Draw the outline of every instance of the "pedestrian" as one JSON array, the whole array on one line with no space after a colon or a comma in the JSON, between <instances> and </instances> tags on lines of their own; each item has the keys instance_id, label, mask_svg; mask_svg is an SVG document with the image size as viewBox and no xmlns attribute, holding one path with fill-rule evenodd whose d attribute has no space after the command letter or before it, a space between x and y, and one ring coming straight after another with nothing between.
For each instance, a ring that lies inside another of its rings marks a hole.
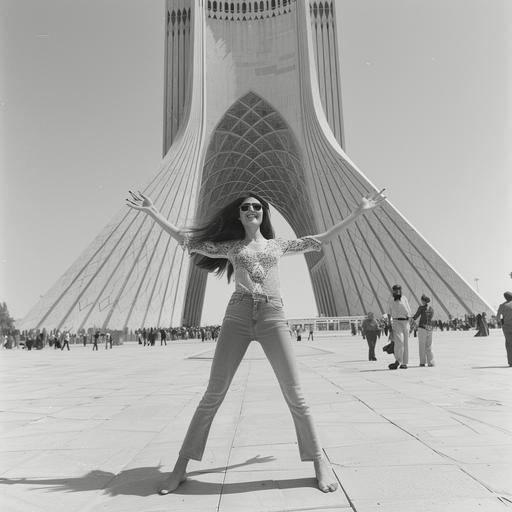
<instances>
[{"instance_id":1,"label":"pedestrian","mask_svg":"<svg viewBox=\"0 0 512 512\"><path fill-rule=\"evenodd\" d=\"M489 330L486 317L486 313L484 312L476 315L476 325L477 331L474 337L485 337L489 335Z\"/></svg>"},{"instance_id":2,"label":"pedestrian","mask_svg":"<svg viewBox=\"0 0 512 512\"><path fill-rule=\"evenodd\" d=\"M369 361L377 361L375 354L375 348L378 334L380 330L378 322L375 320L375 316L373 312L368 312L366 317L363 321L361 327L361 331L363 336L366 340L368 345L369 351L368 357Z\"/></svg>"},{"instance_id":3,"label":"pedestrian","mask_svg":"<svg viewBox=\"0 0 512 512\"><path fill-rule=\"evenodd\" d=\"M166 347L167 345L166 338L167 340L167 338L165 329L161 328L160 331L160 341L161 347L164 343Z\"/></svg>"},{"instance_id":4,"label":"pedestrian","mask_svg":"<svg viewBox=\"0 0 512 512\"><path fill-rule=\"evenodd\" d=\"M421 304L412 318L414 322L418 319L417 325L418 339L419 353L420 367L425 367L426 363L430 367L434 367L434 358L432 350L432 342L433 324L432 320L434 315L434 309L429 305L430 301L430 298L424 294L421 297ZM414 323L414 327L416 327L416 323Z\"/></svg>"},{"instance_id":5,"label":"pedestrian","mask_svg":"<svg viewBox=\"0 0 512 512\"><path fill-rule=\"evenodd\" d=\"M65 331L62 336L63 340L61 348L61 352L66 346L68 351L70 350L69 343L70 339L70 335L69 331Z\"/></svg>"},{"instance_id":6,"label":"pedestrian","mask_svg":"<svg viewBox=\"0 0 512 512\"><path fill-rule=\"evenodd\" d=\"M505 337L505 345L507 354L507 358L509 367L512 367L512 292L504 292L505 301L498 307L497 316L497 320L499 325L501 325L503 333Z\"/></svg>"},{"instance_id":7,"label":"pedestrian","mask_svg":"<svg viewBox=\"0 0 512 512\"><path fill-rule=\"evenodd\" d=\"M299 342L302 340L302 326L298 326L296 330L296 341Z\"/></svg>"},{"instance_id":8,"label":"pedestrian","mask_svg":"<svg viewBox=\"0 0 512 512\"><path fill-rule=\"evenodd\" d=\"M308 337L307 340L310 341L314 341L314 331L312 326L310 326L309 331Z\"/></svg>"},{"instance_id":9,"label":"pedestrian","mask_svg":"<svg viewBox=\"0 0 512 512\"><path fill-rule=\"evenodd\" d=\"M328 241L362 214L376 207L385 199L381 192L364 197L354 212L324 233L292 240L275 238L270 219L269 204L256 194L248 193L233 201L216 213L208 223L187 233L170 223L154 206L151 200L143 194L131 194L128 205L151 216L166 232L180 242L192 254L197 254L195 262L199 267L221 275L227 271L228 282L234 274L235 290L228 304L213 359L208 387L194 414L172 473L159 493L166 494L174 491L186 478L186 469L190 459L201 460L212 421L228 390L231 381L251 341L257 339L261 345L275 372L295 425L301 461L313 461L319 489L325 492L333 492L338 486L328 459L324 457L309 408L306 404L299 383L297 367L288 333L279 286L278 265L280 258L286 254L298 254L321 250L322 244Z\"/></svg>"},{"instance_id":10,"label":"pedestrian","mask_svg":"<svg viewBox=\"0 0 512 512\"><path fill-rule=\"evenodd\" d=\"M389 369L395 370L399 367L402 369L407 369L408 361L408 347L409 325L409 319L411 315L411 310L407 298L402 295L402 287L397 284L392 287L392 296L388 299L387 312L390 322L390 327L392 334L392 339L394 342L394 348L395 362L388 365Z\"/></svg>"},{"instance_id":11,"label":"pedestrian","mask_svg":"<svg viewBox=\"0 0 512 512\"><path fill-rule=\"evenodd\" d=\"M93 338L93 346L92 350L98 350L98 342L100 335L100 334L99 330L96 330L96 331Z\"/></svg>"}]
</instances>

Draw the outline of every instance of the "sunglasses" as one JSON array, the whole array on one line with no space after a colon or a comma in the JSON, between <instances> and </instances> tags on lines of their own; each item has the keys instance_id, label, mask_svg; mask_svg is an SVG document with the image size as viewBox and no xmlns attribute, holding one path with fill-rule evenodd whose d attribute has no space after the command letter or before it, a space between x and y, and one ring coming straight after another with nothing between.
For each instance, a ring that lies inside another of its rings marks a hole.
<instances>
[{"instance_id":1,"label":"sunglasses","mask_svg":"<svg viewBox=\"0 0 512 512\"><path fill-rule=\"evenodd\" d=\"M261 211L262 207L263 206L259 203L245 203L240 206L240 210L246 212L244 211L248 211L251 207L255 211Z\"/></svg>"}]
</instances>

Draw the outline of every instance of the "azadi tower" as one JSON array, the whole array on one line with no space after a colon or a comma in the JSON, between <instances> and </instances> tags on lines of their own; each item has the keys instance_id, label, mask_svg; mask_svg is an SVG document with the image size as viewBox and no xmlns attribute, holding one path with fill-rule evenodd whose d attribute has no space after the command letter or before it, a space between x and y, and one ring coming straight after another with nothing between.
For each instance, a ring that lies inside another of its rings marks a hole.
<instances>
[{"instance_id":1,"label":"azadi tower","mask_svg":"<svg viewBox=\"0 0 512 512\"><path fill-rule=\"evenodd\" d=\"M141 188L165 215L179 225L187 225L250 189L264 197L283 215L298 236L320 232L348 214L363 194L376 188L345 154L335 1L279 0L245 1L167 0L166 26L164 159L151 181ZM146 326L195 325L200 324L207 275L193 266L180 246L142 213L124 208L23 320L23 327L74 329L91 326L116 329ZM485 311L491 314L491 309L470 287L389 202L364 217L320 252L306 255L319 315L331 316L359 315L369 311L384 312L392 284L400 283L414 308L421 293L430 295L438 319Z\"/></svg>"}]
</instances>

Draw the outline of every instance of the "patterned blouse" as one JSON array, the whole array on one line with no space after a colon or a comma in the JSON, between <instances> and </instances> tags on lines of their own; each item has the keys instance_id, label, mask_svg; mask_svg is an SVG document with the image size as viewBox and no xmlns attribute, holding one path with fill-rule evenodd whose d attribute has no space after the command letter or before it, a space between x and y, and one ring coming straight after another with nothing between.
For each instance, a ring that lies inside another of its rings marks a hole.
<instances>
[{"instance_id":1,"label":"patterned blouse","mask_svg":"<svg viewBox=\"0 0 512 512\"><path fill-rule=\"evenodd\" d=\"M264 240L262 244L258 243L249 249L248 242L241 240L228 241L224 242L196 241L187 234L182 244L184 248L188 249L189 254L197 253L212 258L227 258L234 267L235 289L237 291L252 293L258 293L280 297L279 271L278 267L280 258L285 255L302 254L311 251L320 251L322 243L311 235L293 240L286 240L279 238Z\"/></svg>"}]
</instances>

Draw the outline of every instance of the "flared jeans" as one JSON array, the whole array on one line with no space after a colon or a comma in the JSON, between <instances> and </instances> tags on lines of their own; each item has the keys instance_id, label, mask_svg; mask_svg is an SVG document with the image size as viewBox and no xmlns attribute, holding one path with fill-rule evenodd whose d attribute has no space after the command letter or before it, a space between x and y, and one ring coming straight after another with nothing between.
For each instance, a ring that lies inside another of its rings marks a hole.
<instances>
[{"instance_id":1,"label":"flared jeans","mask_svg":"<svg viewBox=\"0 0 512 512\"><path fill-rule=\"evenodd\" d=\"M426 363L430 365L434 364L434 357L432 349L432 329L427 329L423 327L419 327L418 332L419 354L420 364L425 365Z\"/></svg>"},{"instance_id":2,"label":"flared jeans","mask_svg":"<svg viewBox=\"0 0 512 512\"><path fill-rule=\"evenodd\" d=\"M304 462L321 458L322 450L315 429L309 408L306 403L300 387L297 368L288 327L284 315L282 299L265 295L236 292L232 296L228 305L213 359L208 386L193 416L180 451L181 456L188 459L201 460L203 455L211 425L215 415L224 399L236 371L251 341L256 340L260 343L274 371L285 400L291 412L296 432L300 457Z\"/></svg>"}]
</instances>

